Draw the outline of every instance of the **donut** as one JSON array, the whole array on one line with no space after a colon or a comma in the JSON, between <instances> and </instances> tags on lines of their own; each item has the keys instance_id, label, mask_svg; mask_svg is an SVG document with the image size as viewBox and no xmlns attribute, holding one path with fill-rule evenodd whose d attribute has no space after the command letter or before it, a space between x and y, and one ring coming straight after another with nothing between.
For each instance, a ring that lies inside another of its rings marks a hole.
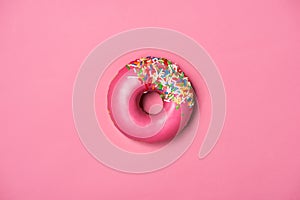
<instances>
[{"instance_id":1,"label":"donut","mask_svg":"<svg viewBox=\"0 0 300 200\"><path fill-rule=\"evenodd\" d=\"M108 92L108 112L114 124L119 131L130 138L140 141L149 142L157 142L170 140L179 133L187 124L192 114L195 102L195 94L191 82L178 65L165 58L153 57L149 56L137 59L125 65L117 74L113 79L110 84Z\"/></svg>"}]
</instances>

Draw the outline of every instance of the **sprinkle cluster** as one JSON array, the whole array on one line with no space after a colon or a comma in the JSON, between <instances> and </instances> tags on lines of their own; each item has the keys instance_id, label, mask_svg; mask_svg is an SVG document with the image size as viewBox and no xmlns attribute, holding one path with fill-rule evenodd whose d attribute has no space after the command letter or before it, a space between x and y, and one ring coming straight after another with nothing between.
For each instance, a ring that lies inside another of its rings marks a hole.
<instances>
[{"instance_id":1,"label":"sprinkle cluster","mask_svg":"<svg viewBox=\"0 0 300 200\"><path fill-rule=\"evenodd\" d=\"M132 70L136 73L138 78L141 82L146 88L146 90L155 90L159 92L163 100L167 102L171 102L171 101L176 103L176 109L179 109L182 103L187 102L189 107L193 107L194 103L194 95L192 87L190 82L188 78L180 68L180 67L165 58L153 57L147 56L149 57L144 57L135 60L126 65L127 70Z\"/></svg>"}]
</instances>

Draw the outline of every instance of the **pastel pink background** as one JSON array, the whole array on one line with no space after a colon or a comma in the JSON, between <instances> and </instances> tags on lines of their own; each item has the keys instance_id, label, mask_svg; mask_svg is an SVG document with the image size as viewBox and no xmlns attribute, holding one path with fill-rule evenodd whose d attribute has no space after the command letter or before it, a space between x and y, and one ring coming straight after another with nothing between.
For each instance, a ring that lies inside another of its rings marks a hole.
<instances>
[{"instance_id":1,"label":"pastel pink background","mask_svg":"<svg viewBox=\"0 0 300 200\"><path fill-rule=\"evenodd\" d=\"M152 1L49 1L26 0L22 1L0 0L0 52L1 68L0 89L1 93L0 160L0 200L31 199L143 199L219 199L300 200L300 133L299 129L300 109L300 66L300 2L296 0L255 0L242 2L237 0L217 1L184 1L169 3L156 0ZM224 80L227 94L227 116L225 126L219 142L209 156L202 160L198 160L197 155L203 137L197 137L189 150L175 164L155 173L135 175L118 172L104 166L94 159L85 149L81 143L74 128L71 105L73 84L80 66L84 59L95 46L108 37L121 31L144 26L156 26L174 29L189 35L205 47L216 63Z\"/></svg>"}]
</instances>

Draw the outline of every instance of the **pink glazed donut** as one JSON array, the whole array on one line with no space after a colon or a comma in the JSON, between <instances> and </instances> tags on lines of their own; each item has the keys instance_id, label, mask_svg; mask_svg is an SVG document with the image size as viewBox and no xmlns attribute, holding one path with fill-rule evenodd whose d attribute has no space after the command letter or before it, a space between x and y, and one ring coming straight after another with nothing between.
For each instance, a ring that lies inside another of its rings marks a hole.
<instances>
[{"instance_id":1,"label":"pink glazed donut","mask_svg":"<svg viewBox=\"0 0 300 200\"><path fill-rule=\"evenodd\" d=\"M191 84L188 78L178 66L165 58L151 57L150 56L138 59L131 62L121 69L111 83L108 92L108 110L112 120L117 128L124 134L129 137L136 140L148 142L156 142L169 140L178 134L187 124L192 114L195 100L195 95Z\"/></svg>"}]
</instances>

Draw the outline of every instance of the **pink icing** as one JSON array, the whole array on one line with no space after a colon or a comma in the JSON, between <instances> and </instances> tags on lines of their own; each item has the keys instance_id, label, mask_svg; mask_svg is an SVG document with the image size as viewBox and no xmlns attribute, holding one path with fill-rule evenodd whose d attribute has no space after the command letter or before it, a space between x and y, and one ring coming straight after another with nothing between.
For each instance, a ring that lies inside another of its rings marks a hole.
<instances>
[{"instance_id":1,"label":"pink icing","mask_svg":"<svg viewBox=\"0 0 300 200\"><path fill-rule=\"evenodd\" d=\"M151 111L151 104L155 106L160 105L160 102L155 98L149 98L141 107L141 98L144 93L149 92L159 92L155 89L150 89L145 87L138 79L137 75L131 70L124 68L122 68L110 84L108 95L108 108L111 117L116 127L125 135L136 140L148 142L155 142L168 140L172 138L184 128L190 119L193 109L189 107L186 102L181 104L179 108L176 109L176 104L173 102L162 101L163 109L157 114L150 114L144 111L148 109Z\"/></svg>"}]
</instances>

